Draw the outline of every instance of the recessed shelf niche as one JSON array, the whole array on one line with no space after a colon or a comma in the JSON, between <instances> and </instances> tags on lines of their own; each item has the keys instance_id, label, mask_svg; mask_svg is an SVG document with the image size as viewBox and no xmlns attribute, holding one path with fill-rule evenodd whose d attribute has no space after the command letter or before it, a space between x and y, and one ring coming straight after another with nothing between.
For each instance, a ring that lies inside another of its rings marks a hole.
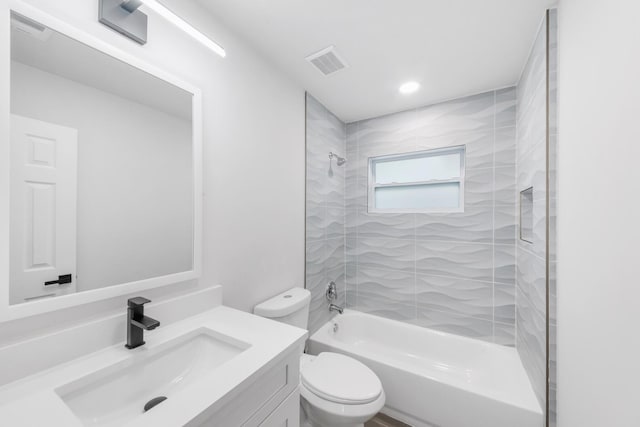
<instances>
[{"instance_id":1,"label":"recessed shelf niche","mask_svg":"<svg viewBox=\"0 0 640 427\"><path fill-rule=\"evenodd\" d=\"M533 187L530 187L520 192L520 218L519 222L520 228L520 240L524 241L528 243L533 243Z\"/></svg>"}]
</instances>

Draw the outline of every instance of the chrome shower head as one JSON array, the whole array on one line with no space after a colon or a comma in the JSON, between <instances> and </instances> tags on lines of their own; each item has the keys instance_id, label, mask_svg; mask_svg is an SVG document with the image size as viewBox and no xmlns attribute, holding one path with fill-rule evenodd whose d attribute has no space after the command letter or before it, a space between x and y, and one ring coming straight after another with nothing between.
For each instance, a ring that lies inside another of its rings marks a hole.
<instances>
[{"instance_id":1,"label":"chrome shower head","mask_svg":"<svg viewBox=\"0 0 640 427\"><path fill-rule=\"evenodd\" d=\"M329 153L329 158L330 160L334 158L336 159L336 162L338 166L340 166L344 165L345 162L346 164L346 159L337 155L332 152Z\"/></svg>"}]
</instances>

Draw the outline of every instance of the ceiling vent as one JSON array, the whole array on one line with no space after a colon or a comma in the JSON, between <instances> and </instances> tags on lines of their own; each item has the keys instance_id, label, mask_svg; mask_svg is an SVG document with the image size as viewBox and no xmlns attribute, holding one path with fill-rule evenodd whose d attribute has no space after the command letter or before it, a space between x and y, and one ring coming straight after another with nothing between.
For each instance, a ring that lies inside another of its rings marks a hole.
<instances>
[{"instance_id":1,"label":"ceiling vent","mask_svg":"<svg viewBox=\"0 0 640 427\"><path fill-rule=\"evenodd\" d=\"M330 46L306 57L306 60L316 67L317 69L325 75L329 75L348 67L347 63L340 57L336 51L334 46Z\"/></svg>"},{"instance_id":2,"label":"ceiling vent","mask_svg":"<svg viewBox=\"0 0 640 427\"><path fill-rule=\"evenodd\" d=\"M20 32L25 33L39 40L45 41L49 39L52 34L52 30L28 18L18 14L12 12L11 19L11 25L13 29Z\"/></svg>"}]
</instances>

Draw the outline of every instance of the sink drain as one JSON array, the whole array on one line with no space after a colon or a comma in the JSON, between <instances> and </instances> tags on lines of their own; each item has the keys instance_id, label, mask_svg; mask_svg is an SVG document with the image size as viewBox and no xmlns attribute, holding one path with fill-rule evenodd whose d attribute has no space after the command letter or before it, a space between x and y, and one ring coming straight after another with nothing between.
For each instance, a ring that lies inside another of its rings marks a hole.
<instances>
[{"instance_id":1,"label":"sink drain","mask_svg":"<svg viewBox=\"0 0 640 427\"><path fill-rule=\"evenodd\" d=\"M167 399L166 395L153 398L144 405L144 412L146 412L154 407Z\"/></svg>"}]
</instances>

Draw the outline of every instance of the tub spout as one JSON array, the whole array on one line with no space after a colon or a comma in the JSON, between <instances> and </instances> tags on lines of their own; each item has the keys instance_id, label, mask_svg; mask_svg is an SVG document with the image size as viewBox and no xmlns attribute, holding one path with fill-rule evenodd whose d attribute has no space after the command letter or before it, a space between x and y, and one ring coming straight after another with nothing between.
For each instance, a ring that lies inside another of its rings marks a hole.
<instances>
[{"instance_id":1,"label":"tub spout","mask_svg":"<svg viewBox=\"0 0 640 427\"><path fill-rule=\"evenodd\" d=\"M334 304L330 304L329 309L330 312L335 311L336 311L340 314L343 314L344 308Z\"/></svg>"}]
</instances>

